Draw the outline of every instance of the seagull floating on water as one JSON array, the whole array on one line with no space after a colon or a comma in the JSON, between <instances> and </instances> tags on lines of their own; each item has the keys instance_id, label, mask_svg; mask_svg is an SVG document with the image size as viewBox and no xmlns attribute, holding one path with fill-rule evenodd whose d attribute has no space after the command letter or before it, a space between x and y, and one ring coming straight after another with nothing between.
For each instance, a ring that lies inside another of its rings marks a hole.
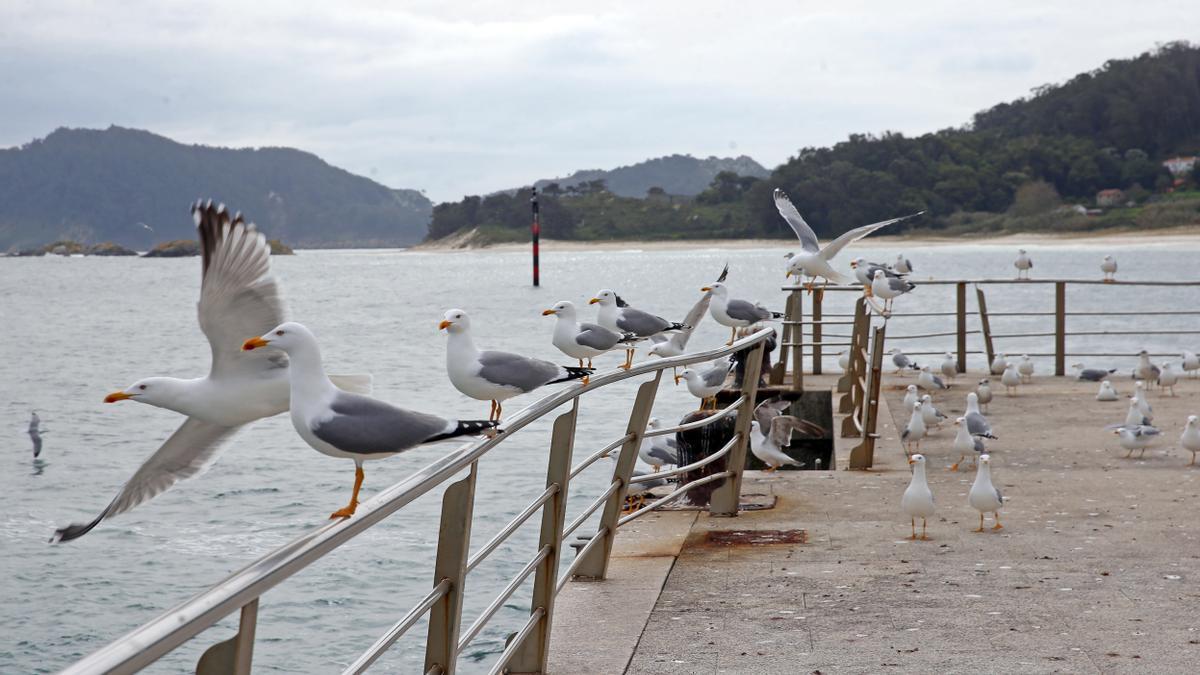
<instances>
[{"instance_id":1,"label":"seagull floating on water","mask_svg":"<svg viewBox=\"0 0 1200 675\"><path fill-rule=\"evenodd\" d=\"M30 436L33 446L33 458L38 458L41 454L43 442L41 435L40 424L40 419L36 411L33 410L28 427L28 435Z\"/></svg>"}]
</instances>

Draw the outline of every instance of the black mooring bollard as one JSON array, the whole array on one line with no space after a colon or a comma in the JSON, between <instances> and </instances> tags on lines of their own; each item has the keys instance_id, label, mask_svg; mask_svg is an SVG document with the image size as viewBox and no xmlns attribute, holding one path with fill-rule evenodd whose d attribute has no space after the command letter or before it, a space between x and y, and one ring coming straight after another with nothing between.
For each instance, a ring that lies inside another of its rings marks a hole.
<instances>
[{"instance_id":1,"label":"black mooring bollard","mask_svg":"<svg viewBox=\"0 0 1200 675\"><path fill-rule=\"evenodd\" d=\"M675 437L678 444L680 465L687 465L701 460L718 451L727 444L734 435L736 417L728 416L711 424L695 429L678 432ZM691 488L682 497L689 505L705 507L709 504L712 493L721 485L723 481L715 481ZM681 485L725 470L727 466L726 458L722 458L704 466L682 474L679 478ZM713 411L694 411L686 415L680 420L680 424L698 421L713 414Z\"/></svg>"}]
</instances>

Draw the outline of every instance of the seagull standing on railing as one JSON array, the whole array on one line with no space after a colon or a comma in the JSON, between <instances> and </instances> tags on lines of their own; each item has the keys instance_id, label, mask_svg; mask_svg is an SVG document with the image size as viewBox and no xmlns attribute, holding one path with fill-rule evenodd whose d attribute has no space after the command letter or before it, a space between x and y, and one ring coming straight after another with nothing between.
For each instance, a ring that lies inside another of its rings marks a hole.
<instances>
[{"instance_id":1,"label":"seagull standing on railing","mask_svg":"<svg viewBox=\"0 0 1200 675\"><path fill-rule=\"evenodd\" d=\"M1018 255L1013 264L1017 268L1018 272L1017 279L1029 279L1029 272L1033 266L1033 262L1027 253L1025 249L1019 249Z\"/></svg>"},{"instance_id":2,"label":"seagull standing on railing","mask_svg":"<svg viewBox=\"0 0 1200 675\"><path fill-rule=\"evenodd\" d=\"M913 405L909 422L901 434L901 438L902 444L907 454L911 455L914 450L919 451L920 442L926 435L927 430L924 421L924 417L921 403L918 402Z\"/></svg>"},{"instance_id":3,"label":"seagull standing on railing","mask_svg":"<svg viewBox=\"0 0 1200 675\"><path fill-rule=\"evenodd\" d=\"M731 328L731 339L725 344L730 345L735 341L738 329L749 327L760 322L783 318L783 313L768 310L759 303L755 303L745 300L730 298L728 289L722 282L716 282L708 286L703 287L701 291L713 293L709 307L710 314L717 323Z\"/></svg>"},{"instance_id":4,"label":"seagull standing on railing","mask_svg":"<svg viewBox=\"0 0 1200 675\"><path fill-rule=\"evenodd\" d=\"M1117 262L1113 256L1109 255L1105 255L1100 265L1100 268L1104 275L1104 281L1110 283L1115 281L1115 277L1118 267Z\"/></svg>"},{"instance_id":5,"label":"seagull standing on railing","mask_svg":"<svg viewBox=\"0 0 1200 675\"><path fill-rule=\"evenodd\" d=\"M589 304L600 304L597 321L602 326L614 332L631 333L640 338L648 339L660 334L687 329L688 325L669 321L663 318L629 306L613 290L603 289L594 297L589 300ZM626 362L621 367L628 370L632 365L634 349L626 347Z\"/></svg>"},{"instance_id":6,"label":"seagull standing on railing","mask_svg":"<svg viewBox=\"0 0 1200 675\"><path fill-rule=\"evenodd\" d=\"M821 249L815 233L805 221L788 197L782 190L776 188L773 194L775 204L779 212L798 237L802 250L789 259L787 265L787 276L809 276L812 280L805 285L811 292L817 277L839 284L847 284L847 279L832 267L831 262L840 250L850 243L862 238L883 227L923 213L891 219L852 229L844 233Z\"/></svg>"},{"instance_id":7,"label":"seagull standing on railing","mask_svg":"<svg viewBox=\"0 0 1200 675\"><path fill-rule=\"evenodd\" d=\"M300 323L287 322L260 336L245 340L242 350L251 351L268 347L284 351L290 359L289 373L291 397L290 413L294 428L309 445L321 453L334 457L354 459L356 468L352 496L348 505L331 514L331 518L349 517L356 511L359 493L364 479L363 462L368 459L381 459L421 445L482 434L498 424L493 420L452 420L429 414L407 410L367 396L345 392L337 389L324 372L319 346L313 334Z\"/></svg>"},{"instance_id":8,"label":"seagull standing on railing","mask_svg":"<svg viewBox=\"0 0 1200 675\"><path fill-rule=\"evenodd\" d=\"M871 287L873 296L885 300L884 314L890 314L894 299L915 289L916 285L902 278L895 278L887 277L883 270L875 270Z\"/></svg>"},{"instance_id":9,"label":"seagull standing on railing","mask_svg":"<svg viewBox=\"0 0 1200 675\"><path fill-rule=\"evenodd\" d=\"M903 254L898 254L895 262L893 265L893 269L898 273L902 275L910 274L915 270L910 260L906 258Z\"/></svg>"},{"instance_id":10,"label":"seagull standing on railing","mask_svg":"<svg viewBox=\"0 0 1200 675\"><path fill-rule=\"evenodd\" d=\"M684 327L672 333L655 335L650 338L653 343L647 354L664 358L682 355L691 336L702 319L707 312L712 296L711 292L706 292L689 311L683 320ZM673 367L673 375L677 375L677 369Z\"/></svg>"},{"instance_id":11,"label":"seagull standing on railing","mask_svg":"<svg viewBox=\"0 0 1200 675\"><path fill-rule=\"evenodd\" d=\"M587 359L587 367L592 367L592 359L605 353L619 346L634 343L638 338L634 333L619 333L593 323L580 323L577 318L577 311L573 303L566 301L560 301L551 308L543 311L543 316L554 315L556 319L552 342L558 349L568 356L578 360L579 367L584 367L584 359Z\"/></svg>"},{"instance_id":12,"label":"seagull standing on railing","mask_svg":"<svg viewBox=\"0 0 1200 675\"><path fill-rule=\"evenodd\" d=\"M985 378L979 381L975 391L978 402L982 407L985 412L989 403L993 400L993 393L990 386L990 380Z\"/></svg>"},{"instance_id":13,"label":"seagull standing on railing","mask_svg":"<svg viewBox=\"0 0 1200 675\"><path fill-rule=\"evenodd\" d=\"M482 351L476 348L471 337L469 316L462 309L452 309L445 312L443 321L439 323L439 329L448 332L446 366L450 382L462 393L474 399L491 401L489 420L498 421L502 413L502 402L509 398L533 391L545 385L587 378L595 369L564 366L508 352L490 350Z\"/></svg>"},{"instance_id":14,"label":"seagull standing on railing","mask_svg":"<svg viewBox=\"0 0 1200 675\"><path fill-rule=\"evenodd\" d=\"M1160 388L1169 390L1172 397L1175 397L1174 386L1177 384L1179 377L1178 373L1174 370L1170 362L1164 362L1158 377L1158 384Z\"/></svg>"},{"instance_id":15,"label":"seagull standing on railing","mask_svg":"<svg viewBox=\"0 0 1200 675\"><path fill-rule=\"evenodd\" d=\"M992 512L995 521L992 529L1003 529L998 517L998 510L1002 507L1004 499L1001 492L992 484L990 470L990 455L984 453L978 458L976 478L968 494L968 504L980 512L980 526L974 532L983 532L984 518L985 513Z\"/></svg>"},{"instance_id":16,"label":"seagull standing on railing","mask_svg":"<svg viewBox=\"0 0 1200 675\"><path fill-rule=\"evenodd\" d=\"M850 265L854 272L855 277L864 288L864 291L867 296L872 296L872 284L875 272L881 269L887 277L900 279L903 276L885 264L869 262L860 256L851 261Z\"/></svg>"},{"instance_id":17,"label":"seagull standing on railing","mask_svg":"<svg viewBox=\"0 0 1200 675\"><path fill-rule=\"evenodd\" d=\"M686 382L689 392L701 400L701 410L706 409L710 402L716 408L716 394L720 392L723 387L729 373L734 365L733 361L728 355L714 361L709 367L701 369L686 368L677 375L676 383L681 379Z\"/></svg>"},{"instance_id":18,"label":"seagull standing on railing","mask_svg":"<svg viewBox=\"0 0 1200 675\"><path fill-rule=\"evenodd\" d=\"M912 469L912 475L910 483L903 494L901 500L901 508L910 518L910 523L912 527L912 540L918 540L915 528L915 518L921 517L923 522L920 540L928 540L926 532L927 517L932 517L935 511L935 504L933 496L926 479L926 460L922 454L914 454L907 460Z\"/></svg>"}]
</instances>

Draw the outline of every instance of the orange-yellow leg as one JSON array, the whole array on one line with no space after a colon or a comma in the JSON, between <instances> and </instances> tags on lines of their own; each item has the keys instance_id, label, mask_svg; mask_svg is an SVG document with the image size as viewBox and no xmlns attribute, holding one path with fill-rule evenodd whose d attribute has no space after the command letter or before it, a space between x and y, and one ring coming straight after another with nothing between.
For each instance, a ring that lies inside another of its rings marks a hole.
<instances>
[{"instance_id":1,"label":"orange-yellow leg","mask_svg":"<svg viewBox=\"0 0 1200 675\"><path fill-rule=\"evenodd\" d=\"M965 458L965 453L960 455L960 459L952 465L948 470L956 472L959 470L959 466Z\"/></svg>"},{"instance_id":2,"label":"orange-yellow leg","mask_svg":"<svg viewBox=\"0 0 1200 675\"><path fill-rule=\"evenodd\" d=\"M984 530L984 516L982 512L980 514L980 524L978 529L972 530L975 532L983 532Z\"/></svg>"},{"instance_id":3,"label":"orange-yellow leg","mask_svg":"<svg viewBox=\"0 0 1200 675\"><path fill-rule=\"evenodd\" d=\"M1187 466L1191 466L1195 464L1196 460L1196 453L1192 451L1192 456L1191 460Z\"/></svg>"},{"instance_id":4,"label":"orange-yellow leg","mask_svg":"<svg viewBox=\"0 0 1200 675\"><path fill-rule=\"evenodd\" d=\"M727 344L731 346L736 339L736 335L737 331L736 327L731 327L731 337Z\"/></svg>"},{"instance_id":5,"label":"orange-yellow leg","mask_svg":"<svg viewBox=\"0 0 1200 675\"><path fill-rule=\"evenodd\" d=\"M584 361L581 357L580 359L577 359L579 368L583 368L584 366Z\"/></svg>"},{"instance_id":6,"label":"orange-yellow leg","mask_svg":"<svg viewBox=\"0 0 1200 675\"><path fill-rule=\"evenodd\" d=\"M490 421L496 421L498 418L497 412L498 404L496 400L491 400L491 405L489 414L488 419Z\"/></svg>"},{"instance_id":7,"label":"orange-yellow leg","mask_svg":"<svg viewBox=\"0 0 1200 675\"><path fill-rule=\"evenodd\" d=\"M332 513L330 519L341 518L347 518L351 516L355 513L358 503L358 495L364 479L364 473L361 466L356 466L355 478L352 495L350 502L347 506Z\"/></svg>"},{"instance_id":8,"label":"orange-yellow leg","mask_svg":"<svg viewBox=\"0 0 1200 675\"><path fill-rule=\"evenodd\" d=\"M912 533L909 539L912 540L916 540L917 538L915 527L915 518L910 518L910 522L912 530Z\"/></svg>"},{"instance_id":9,"label":"orange-yellow leg","mask_svg":"<svg viewBox=\"0 0 1200 675\"><path fill-rule=\"evenodd\" d=\"M588 358L587 361L587 367L589 368L593 368L593 363L591 358Z\"/></svg>"},{"instance_id":10,"label":"orange-yellow leg","mask_svg":"<svg viewBox=\"0 0 1200 675\"><path fill-rule=\"evenodd\" d=\"M632 365L634 350L630 349L626 349L626 359L625 363L618 367L628 370Z\"/></svg>"},{"instance_id":11,"label":"orange-yellow leg","mask_svg":"<svg viewBox=\"0 0 1200 675\"><path fill-rule=\"evenodd\" d=\"M1003 529L1003 527L999 520L998 516L998 512L993 512L994 520L995 518L995 523L992 529L995 530Z\"/></svg>"},{"instance_id":12,"label":"orange-yellow leg","mask_svg":"<svg viewBox=\"0 0 1200 675\"><path fill-rule=\"evenodd\" d=\"M778 467L773 466L764 470L764 473L771 473L775 472L778 468Z\"/></svg>"},{"instance_id":13,"label":"orange-yellow leg","mask_svg":"<svg viewBox=\"0 0 1200 675\"><path fill-rule=\"evenodd\" d=\"M589 384L590 380L590 375L586 375L581 378L581 384L585 386Z\"/></svg>"},{"instance_id":14,"label":"orange-yellow leg","mask_svg":"<svg viewBox=\"0 0 1200 675\"><path fill-rule=\"evenodd\" d=\"M920 540L925 541L930 540L926 533L927 520L923 517L923 522L922 531L921 535Z\"/></svg>"}]
</instances>

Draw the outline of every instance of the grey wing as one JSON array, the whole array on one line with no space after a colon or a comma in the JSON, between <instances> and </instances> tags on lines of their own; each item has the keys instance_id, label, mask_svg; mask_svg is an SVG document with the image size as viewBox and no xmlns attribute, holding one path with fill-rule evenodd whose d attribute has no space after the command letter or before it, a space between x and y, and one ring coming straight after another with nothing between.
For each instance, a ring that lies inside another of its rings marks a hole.
<instances>
[{"instance_id":1,"label":"grey wing","mask_svg":"<svg viewBox=\"0 0 1200 675\"><path fill-rule=\"evenodd\" d=\"M943 381L940 377L931 374L931 377L935 385L940 389L947 388Z\"/></svg>"},{"instance_id":2,"label":"grey wing","mask_svg":"<svg viewBox=\"0 0 1200 675\"><path fill-rule=\"evenodd\" d=\"M1151 437L1153 436L1157 436L1161 434L1161 430L1155 427L1147 425L1143 425L1138 428L1137 433L1140 435Z\"/></svg>"},{"instance_id":3,"label":"grey wing","mask_svg":"<svg viewBox=\"0 0 1200 675\"><path fill-rule=\"evenodd\" d=\"M210 202L192 207L201 244L202 262L202 280L200 300L197 307L199 324L210 344L212 355L212 376L217 377L246 374L247 367L266 370L287 366L286 356L275 350L242 351L240 347L245 338L261 335L284 321L283 301L279 287L270 273L270 250L264 236L238 215L231 218L222 205L215 206Z\"/></svg>"},{"instance_id":4,"label":"grey wing","mask_svg":"<svg viewBox=\"0 0 1200 675\"><path fill-rule=\"evenodd\" d=\"M754 419L760 424L760 429L769 430L772 420L782 414L785 409L790 405L790 402L780 397L773 397L762 402L757 405L754 411Z\"/></svg>"},{"instance_id":5,"label":"grey wing","mask_svg":"<svg viewBox=\"0 0 1200 675\"><path fill-rule=\"evenodd\" d=\"M986 448L981 438L974 436L972 436L974 451L978 453L982 453L986 451Z\"/></svg>"},{"instance_id":6,"label":"grey wing","mask_svg":"<svg viewBox=\"0 0 1200 675\"><path fill-rule=\"evenodd\" d=\"M825 431L822 427L811 422L789 415L779 415L771 421L770 436L778 448L783 448L790 444L794 435L803 438L819 438L823 436Z\"/></svg>"},{"instance_id":7,"label":"grey wing","mask_svg":"<svg viewBox=\"0 0 1200 675\"><path fill-rule=\"evenodd\" d=\"M575 340L578 344L595 349L602 350L607 350L613 348L619 341L622 336L601 326L591 323L580 323L580 332L576 335Z\"/></svg>"},{"instance_id":8,"label":"grey wing","mask_svg":"<svg viewBox=\"0 0 1200 675\"><path fill-rule=\"evenodd\" d=\"M163 444L153 455L144 462L100 515L88 524L80 525L73 524L57 531L55 536L64 541L74 539L93 529L101 520L121 514L166 491L177 482L194 476L202 471L217 455L224 444L239 428L214 425L189 417Z\"/></svg>"},{"instance_id":9,"label":"grey wing","mask_svg":"<svg viewBox=\"0 0 1200 675\"><path fill-rule=\"evenodd\" d=\"M501 351L484 351L478 356L482 366L479 372L479 376L494 384L516 387L524 392L529 392L559 377L562 372L561 367L549 362Z\"/></svg>"},{"instance_id":10,"label":"grey wing","mask_svg":"<svg viewBox=\"0 0 1200 675\"><path fill-rule=\"evenodd\" d=\"M898 277L885 277L888 286L891 290L906 293L914 289L915 285L905 279Z\"/></svg>"},{"instance_id":11,"label":"grey wing","mask_svg":"<svg viewBox=\"0 0 1200 675\"><path fill-rule=\"evenodd\" d=\"M715 367L702 372L700 376L705 385L710 387L720 385L724 383L729 371L727 368Z\"/></svg>"},{"instance_id":12,"label":"grey wing","mask_svg":"<svg viewBox=\"0 0 1200 675\"><path fill-rule=\"evenodd\" d=\"M972 435L988 435L992 433L991 425L981 414L975 413L970 413L965 416L965 420L967 425L968 433Z\"/></svg>"},{"instance_id":13,"label":"grey wing","mask_svg":"<svg viewBox=\"0 0 1200 675\"><path fill-rule=\"evenodd\" d=\"M775 204L779 212L798 237L803 250L814 253L819 251L819 243L815 233L802 217L787 195L781 189L775 189L773 195Z\"/></svg>"},{"instance_id":14,"label":"grey wing","mask_svg":"<svg viewBox=\"0 0 1200 675\"><path fill-rule=\"evenodd\" d=\"M726 312L730 317L739 320L752 322L756 322L768 319L772 316L770 311L744 300L734 299L727 302Z\"/></svg>"},{"instance_id":15,"label":"grey wing","mask_svg":"<svg viewBox=\"0 0 1200 675\"><path fill-rule=\"evenodd\" d=\"M617 319L617 325L620 330L634 333L641 337L647 337L670 328L671 323L661 317L631 307L627 307L622 309Z\"/></svg>"},{"instance_id":16,"label":"grey wing","mask_svg":"<svg viewBox=\"0 0 1200 675\"><path fill-rule=\"evenodd\" d=\"M370 397L338 391L331 406L334 414L331 418L313 426L312 431L318 438L345 452L359 454L392 453L411 448L454 430L458 423L433 415L402 409Z\"/></svg>"},{"instance_id":17,"label":"grey wing","mask_svg":"<svg viewBox=\"0 0 1200 675\"><path fill-rule=\"evenodd\" d=\"M648 453L650 457L658 460L664 464L674 464L677 460L677 458L665 449L652 446Z\"/></svg>"},{"instance_id":18,"label":"grey wing","mask_svg":"<svg viewBox=\"0 0 1200 675\"><path fill-rule=\"evenodd\" d=\"M852 229L841 235L821 250L822 256L825 260L831 260L843 248L850 243L864 237L881 228L922 214L923 211L914 214L882 221Z\"/></svg>"},{"instance_id":19,"label":"grey wing","mask_svg":"<svg viewBox=\"0 0 1200 675\"><path fill-rule=\"evenodd\" d=\"M904 262L910 273L915 271L915 267L914 267L909 259L905 258Z\"/></svg>"},{"instance_id":20,"label":"grey wing","mask_svg":"<svg viewBox=\"0 0 1200 675\"><path fill-rule=\"evenodd\" d=\"M995 492L997 500L1003 505L1004 500L1003 496L1001 492L998 488L993 485L993 488Z\"/></svg>"},{"instance_id":21,"label":"grey wing","mask_svg":"<svg viewBox=\"0 0 1200 675\"><path fill-rule=\"evenodd\" d=\"M680 350L684 349L693 332L700 322L708 312L709 307L712 295L711 291L705 293L698 302L694 304L685 317L683 323L687 327L674 334L670 338Z\"/></svg>"}]
</instances>

